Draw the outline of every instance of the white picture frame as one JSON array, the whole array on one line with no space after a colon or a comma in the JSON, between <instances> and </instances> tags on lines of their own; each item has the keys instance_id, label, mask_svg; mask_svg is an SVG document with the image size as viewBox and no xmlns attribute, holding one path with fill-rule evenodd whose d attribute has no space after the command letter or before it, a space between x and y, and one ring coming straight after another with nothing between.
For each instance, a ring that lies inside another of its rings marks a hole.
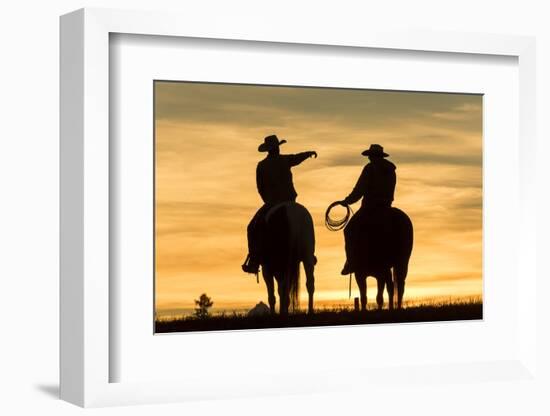
<instances>
[{"instance_id":1,"label":"white picture frame","mask_svg":"<svg viewBox=\"0 0 550 416\"><path fill-rule=\"evenodd\" d=\"M535 285L538 278L536 267L536 217L530 214L535 211L536 201L533 180L536 159L531 151L535 144L535 40L529 37L460 33L384 32L376 30L337 32L312 26L308 32L287 26L284 31L276 24L258 24L244 19L239 25L221 20L208 27L184 15L99 9L83 9L61 17L61 314L60 358L61 362L61 398L82 407L178 401L219 397L233 397L271 394L319 392L373 386L373 380L389 380L400 377L406 386L419 381L429 383L439 379L439 375L462 382L500 379L521 383L539 383L536 356L537 339ZM524 283L517 291L518 344L516 353L507 360L474 362L465 364L446 363L436 366L418 364L411 379L404 376L412 370L382 368L370 371L369 377L361 378L348 368L333 371L327 376L335 381L320 383L317 375L303 373L289 382L283 374L271 374L270 382L260 384L254 381L240 380L227 388L227 379L208 389L208 379L194 376L182 381L142 382L136 383L110 382L110 363L117 358L110 349L110 310L112 299L109 295L110 255L109 251L110 207L109 108L109 36L113 33L269 42L340 47L375 48L453 53L517 56L519 69L519 135L521 142L518 155L520 168L518 264L516 270L522 270Z\"/></svg>"}]
</instances>

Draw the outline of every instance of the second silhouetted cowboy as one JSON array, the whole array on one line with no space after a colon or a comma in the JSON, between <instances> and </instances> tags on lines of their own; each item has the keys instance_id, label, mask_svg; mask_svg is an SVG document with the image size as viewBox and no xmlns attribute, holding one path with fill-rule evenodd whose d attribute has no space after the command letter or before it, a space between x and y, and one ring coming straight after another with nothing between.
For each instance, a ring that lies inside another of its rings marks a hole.
<instances>
[{"instance_id":1,"label":"second silhouetted cowboy","mask_svg":"<svg viewBox=\"0 0 550 416\"><path fill-rule=\"evenodd\" d=\"M363 225L367 216L375 217L379 214L380 210L390 207L393 201L396 183L396 166L385 158L390 156L384 152L383 147L377 144L372 144L369 149L362 152L362 155L368 156L370 162L364 167L358 180L353 190L341 203L343 205L351 205L363 197L361 207L351 219L344 230L346 254L347 258L346 263L341 273L344 275L354 272L354 253L353 249L357 242L357 238L361 233L361 225Z\"/></svg>"}]
</instances>

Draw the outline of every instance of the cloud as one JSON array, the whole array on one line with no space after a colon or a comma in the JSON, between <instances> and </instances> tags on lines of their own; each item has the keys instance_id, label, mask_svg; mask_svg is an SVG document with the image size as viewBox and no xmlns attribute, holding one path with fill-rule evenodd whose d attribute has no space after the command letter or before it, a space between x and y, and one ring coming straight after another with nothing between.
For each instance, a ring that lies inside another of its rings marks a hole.
<instances>
[{"instance_id":1,"label":"cloud","mask_svg":"<svg viewBox=\"0 0 550 416\"><path fill-rule=\"evenodd\" d=\"M276 128L301 124L313 125L318 122L330 122L357 128L385 127L390 123L425 119L432 124L444 124L450 121L460 120L464 129L471 118L476 129L480 113L474 110L481 102L481 95L472 95L342 89L330 88L309 88L266 86L254 86L234 84L175 83L157 81L155 85L156 103L156 116L158 120L173 120L206 123L232 123L238 126L260 126L270 125Z\"/></svg>"},{"instance_id":2,"label":"cloud","mask_svg":"<svg viewBox=\"0 0 550 416\"><path fill-rule=\"evenodd\" d=\"M472 166L479 167L482 163L482 156L480 153L476 154L446 154L423 151L411 151L397 154L394 157L395 162L399 164L430 164L449 165Z\"/></svg>"},{"instance_id":3,"label":"cloud","mask_svg":"<svg viewBox=\"0 0 550 416\"><path fill-rule=\"evenodd\" d=\"M405 164L416 164L425 165L429 164L442 165L452 165L480 167L482 163L482 154L448 154L417 150L394 152L391 160L398 166ZM331 155L324 158L320 163L324 166L358 166L358 161L364 164L368 163L368 158L359 159L357 155L353 155L346 153Z\"/></svg>"},{"instance_id":4,"label":"cloud","mask_svg":"<svg viewBox=\"0 0 550 416\"><path fill-rule=\"evenodd\" d=\"M481 119L481 103L475 102L468 102L457 105L451 109L446 111L440 111L432 113L431 116L437 118L449 121L465 121L470 119L479 120Z\"/></svg>"}]
</instances>

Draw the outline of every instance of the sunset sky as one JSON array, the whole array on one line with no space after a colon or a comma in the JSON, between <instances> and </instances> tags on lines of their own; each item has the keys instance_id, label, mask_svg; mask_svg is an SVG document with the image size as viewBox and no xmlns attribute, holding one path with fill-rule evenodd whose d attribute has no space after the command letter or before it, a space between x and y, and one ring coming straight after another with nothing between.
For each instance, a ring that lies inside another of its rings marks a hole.
<instances>
[{"instance_id":1,"label":"sunset sky","mask_svg":"<svg viewBox=\"0 0 550 416\"><path fill-rule=\"evenodd\" d=\"M394 204L410 216L415 229L415 240L406 285L405 300L439 297L481 296L482 290L482 96L478 95L211 84L156 81L155 86L156 195L156 307L159 315L184 313L203 292L213 298L215 311L251 308L261 300L267 303L266 289L261 277L259 286L253 275L243 273L240 267L247 253L246 226L262 203L256 189L255 178L256 164L266 155L256 150L264 137L273 133L288 141L281 148L281 153L295 153L315 149L320 157L307 160L292 170L299 202L308 208L315 222L317 266L315 272L317 305L348 304L348 278L339 275L345 259L342 232L331 232L324 227L324 212L329 204L348 195L368 159L360 154L372 143L380 143L397 167L397 184ZM369 279L368 297L373 300L375 293L375 279ZM302 300L307 295L302 272ZM354 282L352 298L359 295Z\"/></svg>"}]
</instances>

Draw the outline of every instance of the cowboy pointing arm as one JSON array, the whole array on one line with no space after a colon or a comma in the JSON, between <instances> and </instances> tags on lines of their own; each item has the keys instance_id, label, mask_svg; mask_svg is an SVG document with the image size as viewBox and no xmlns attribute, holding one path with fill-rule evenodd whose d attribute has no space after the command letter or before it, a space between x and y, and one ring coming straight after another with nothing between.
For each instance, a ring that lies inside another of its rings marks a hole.
<instances>
[{"instance_id":1,"label":"cowboy pointing arm","mask_svg":"<svg viewBox=\"0 0 550 416\"><path fill-rule=\"evenodd\" d=\"M296 166L303 162L305 160L311 157L317 158L317 153L314 151L305 151L307 152L303 152L295 154L284 155L284 157L288 159L289 164L291 167Z\"/></svg>"}]
</instances>

